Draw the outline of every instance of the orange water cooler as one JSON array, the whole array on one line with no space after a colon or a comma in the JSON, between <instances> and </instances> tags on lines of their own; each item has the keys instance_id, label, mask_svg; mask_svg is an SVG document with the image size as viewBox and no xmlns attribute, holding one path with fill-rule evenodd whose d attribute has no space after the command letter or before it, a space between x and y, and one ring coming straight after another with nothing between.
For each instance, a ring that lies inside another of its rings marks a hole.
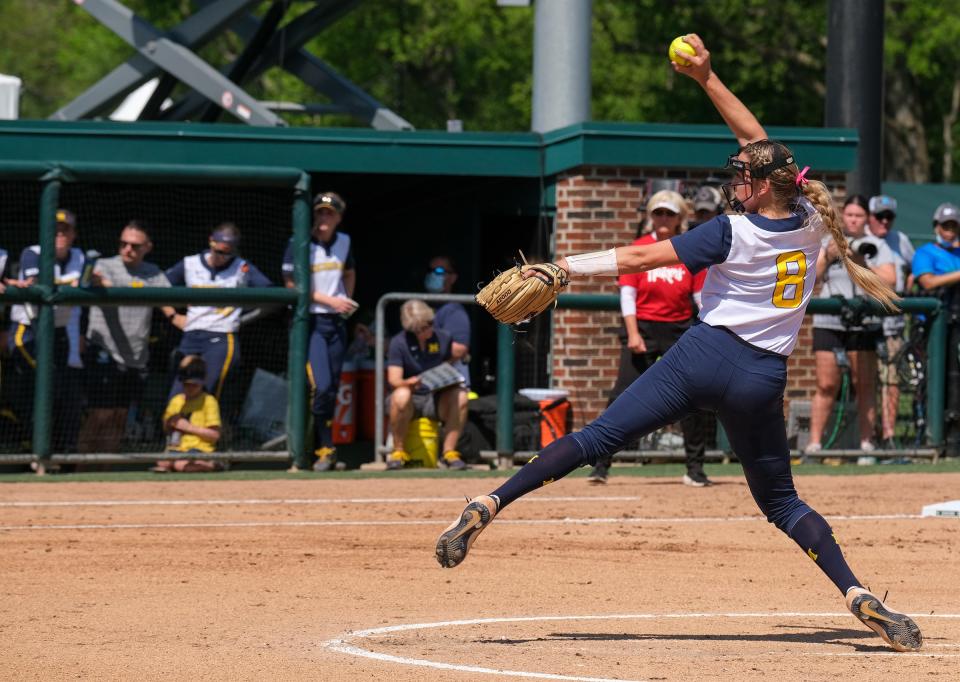
<instances>
[{"instance_id":1,"label":"orange water cooler","mask_svg":"<svg viewBox=\"0 0 960 682\"><path fill-rule=\"evenodd\" d=\"M353 443L357 434L357 395L358 373L357 364L351 361L347 361L343 363L332 426L332 437L334 445Z\"/></svg>"}]
</instances>

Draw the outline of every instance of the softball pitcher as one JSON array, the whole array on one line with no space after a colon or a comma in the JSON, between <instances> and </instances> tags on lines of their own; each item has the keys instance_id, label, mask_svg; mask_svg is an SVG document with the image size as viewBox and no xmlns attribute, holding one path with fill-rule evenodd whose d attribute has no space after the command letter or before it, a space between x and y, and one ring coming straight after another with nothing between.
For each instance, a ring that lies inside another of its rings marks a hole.
<instances>
[{"instance_id":1,"label":"softball pitcher","mask_svg":"<svg viewBox=\"0 0 960 682\"><path fill-rule=\"evenodd\" d=\"M699 83L737 138L741 148L727 160L733 179L722 188L735 215L720 216L674 239L561 258L555 263L572 277L624 274L683 264L693 273L708 267L698 322L595 421L543 449L496 491L472 500L459 517L438 539L435 556L444 568L460 564L481 531L513 500L598 459L698 408L716 412L741 463L753 497L768 520L797 543L844 595L849 611L897 651L918 650L923 642L920 630L908 616L893 611L867 590L852 572L827 521L799 498L793 484L783 414L787 358L793 349L814 284L817 259L824 231L829 231L841 254L847 254L847 245L835 207L823 183L806 180L807 169L799 170L789 149L767 138L762 125L711 69L709 53L700 38L693 33L683 37L695 50L688 65L673 67ZM874 274L843 257L852 279L871 296L893 309L894 292Z\"/></svg>"}]
</instances>

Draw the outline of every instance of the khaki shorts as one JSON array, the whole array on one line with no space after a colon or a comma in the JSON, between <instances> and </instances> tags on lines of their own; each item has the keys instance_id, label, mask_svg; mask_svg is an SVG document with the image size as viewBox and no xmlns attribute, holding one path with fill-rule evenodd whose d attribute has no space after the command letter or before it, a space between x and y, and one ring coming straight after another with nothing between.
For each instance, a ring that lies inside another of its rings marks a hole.
<instances>
[{"instance_id":1,"label":"khaki shorts","mask_svg":"<svg viewBox=\"0 0 960 682\"><path fill-rule=\"evenodd\" d=\"M900 336L889 336L884 338L887 354L886 362L881 365L880 370L880 375L881 383L886 386L894 386L899 383L899 379L895 360L898 353L902 348L904 344L904 339Z\"/></svg>"}]
</instances>

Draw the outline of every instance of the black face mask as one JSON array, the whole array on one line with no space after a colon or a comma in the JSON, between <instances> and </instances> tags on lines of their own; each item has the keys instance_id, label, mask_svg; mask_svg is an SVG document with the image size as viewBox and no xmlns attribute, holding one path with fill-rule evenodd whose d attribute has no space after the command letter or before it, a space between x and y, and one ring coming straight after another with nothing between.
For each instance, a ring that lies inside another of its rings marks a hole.
<instances>
[{"instance_id":1,"label":"black face mask","mask_svg":"<svg viewBox=\"0 0 960 682\"><path fill-rule=\"evenodd\" d=\"M773 148L773 156L771 161L758 167L753 167L746 162L738 158L746 146L740 148L736 153L728 157L724 170L734 172L733 181L720 186L730 208L738 213L745 213L745 208L743 202L736 198L735 190L737 186L747 185L751 187L750 194L744 200L749 200L752 196L752 183L754 179L761 180L769 177L775 170L794 164L794 157L790 154L785 154L781 146L777 143ZM760 140L756 142L769 142L769 140Z\"/></svg>"}]
</instances>

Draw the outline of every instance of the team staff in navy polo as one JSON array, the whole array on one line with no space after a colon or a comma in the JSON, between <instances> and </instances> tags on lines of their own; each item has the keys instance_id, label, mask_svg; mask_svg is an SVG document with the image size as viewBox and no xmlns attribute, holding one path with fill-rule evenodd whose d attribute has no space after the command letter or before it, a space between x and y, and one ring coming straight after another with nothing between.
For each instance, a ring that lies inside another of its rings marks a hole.
<instances>
[{"instance_id":1,"label":"team staff in navy polo","mask_svg":"<svg viewBox=\"0 0 960 682\"><path fill-rule=\"evenodd\" d=\"M347 344L345 321L357 308L357 304L352 298L356 283L356 272L350 236L337 230L346 208L344 200L336 192L328 191L316 195L313 205L313 225L310 244L311 328L308 351L307 374L312 393L311 409L314 420L314 451L317 458L313 465L315 471L328 471L336 464L336 454L332 439L332 425L341 372ZM285 286L295 288L292 242L284 254L282 269Z\"/></svg>"},{"instance_id":2,"label":"team staff in navy polo","mask_svg":"<svg viewBox=\"0 0 960 682\"><path fill-rule=\"evenodd\" d=\"M67 327L74 324L79 338L79 317L71 306L54 306L55 333L54 344L55 373L54 386L56 426L52 441L53 449L59 452L74 452L79 428L80 404L78 400L77 372L68 371L68 362L71 350ZM10 379L17 387L17 415L28 430L32 417L36 361L34 349L35 337L32 321L37 317L37 308L29 303L12 306L10 331L8 343L12 358ZM72 247L77 235L75 214L63 208L56 210L54 281L57 286L77 286L84 266L84 257L81 249ZM7 281L8 286L27 287L35 284L40 268L40 245L32 245L21 251L18 277Z\"/></svg>"},{"instance_id":3,"label":"team staff in navy polo","mask_svg":"<svg viewBox=\"0 0 960 682\"><path fill-rule=\"evenodd\" d=\"M170 322L184 332L178 350L182 355L200 355L206 366L205 389L220 401L223 388L230 370L240 362L240 351L236 336L240 325L241 308L232 306L224 307L191 305L184 316L173 308L164 306L163 312ZM224 222L215 228L209 238L209 249L184 258L165 272L171 286L209 288L269 287L274 284L251 263L239 256L240 231L234 223ZM182 383L177 377L170 391L170 397L183 392Z\"/></svg>"},{"instance_id":4,"label":"team staff in navy polo","mask_svg":"<svg viewBox=\"0 0 960 682\"><path fill-rule=\"evenodd\" d=\"M467 388L460 383L435 392L420 384L420 377L422 373L443 363L455 361L453 335L441 329L435 329L435 313L424 301L413 299L402 304L400 313L403 331L391 338L388 349L387 380L392 390L389 398L390 428L393 435L394 449L386 461L388 470L401 469L411 458L404 448L407 431L412 419L422 417L440 421L443 425L442 457L439 462L451 469L465 469L466 465L456 448L463 425L462 418L467 402Z\"/></svg>"}]
</instances>

